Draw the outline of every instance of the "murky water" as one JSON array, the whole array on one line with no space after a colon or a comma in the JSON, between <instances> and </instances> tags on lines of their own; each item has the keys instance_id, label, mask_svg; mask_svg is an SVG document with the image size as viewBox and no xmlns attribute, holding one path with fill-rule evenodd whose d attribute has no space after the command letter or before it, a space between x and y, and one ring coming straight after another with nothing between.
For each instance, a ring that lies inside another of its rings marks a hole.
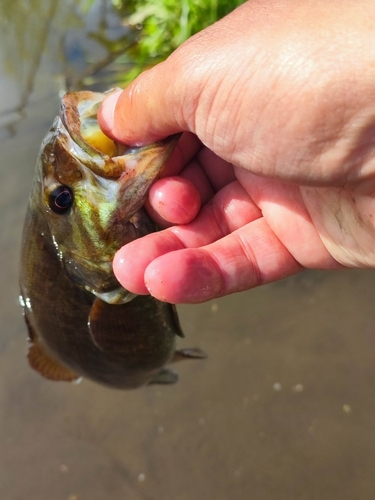
<instances>
[{"instance_id":1,"label":"murky water","mask_svg":"<svg viewBox=\"0 0 375 500\"><path fill-rule=\"evenodd\" d=\"M39 144L58 110L58 93L87 70L87 60L96 65L107 56L87 35L88 27L103 27L103 18L122 33L103 3L81 17L76 3L50 1L12 2L0 1L0 18L3 22L0 83L0 176L0 272L1 276L0 301L1 326L0 349L0 500L139 500L229 500L291 500L374 499L375 480L373 469L375 454L375 344L374 271L308 272L282 282L198 306L179 307L180 317L186 336L179 346L198 346L209 352L208 360L184 362L177 366L180 376L179 384L169 387L153 386L133 392L111 390L84 380L80 385L47 382L27 366L26 331L18 304L17 268L22 224ZM4 5L17 5L18 11L4 15Z\"/></svg>"}]
</instances>

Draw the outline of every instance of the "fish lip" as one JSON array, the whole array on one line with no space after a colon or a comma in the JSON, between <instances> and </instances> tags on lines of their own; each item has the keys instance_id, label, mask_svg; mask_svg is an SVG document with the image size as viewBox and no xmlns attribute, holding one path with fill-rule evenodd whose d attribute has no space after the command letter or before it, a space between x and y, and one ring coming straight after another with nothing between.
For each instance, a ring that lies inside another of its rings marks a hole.
<instances>
[{"instance_id":1,"label":"fish lip","mask_svg":"<svg viewBox=\"0 0 375 500\"><path fill-rule=\"evenodd\" d=\"M90 258L88 258L81 254L73 250L68 250L62 252L64 260L68 258L72 259L78 263L86 263L90 265L90 266L97 267L98 265L105 264L112 264L113 260L114 257L108 258L109 259L98 260Z\"/></svg>"},{"instance_id":2,"label":"fish lip","mask_svg":"<svg viewBox=\"0 0 375 500\"><path fill-rule=\"evenodd\" d=\"M71 279L88 290L98 293L107 293L121 287L113 272L112 265L112 260L97 261L80 256L72 252L63 253L62 262L66 272Z\"/></svg>"}]
</instances>

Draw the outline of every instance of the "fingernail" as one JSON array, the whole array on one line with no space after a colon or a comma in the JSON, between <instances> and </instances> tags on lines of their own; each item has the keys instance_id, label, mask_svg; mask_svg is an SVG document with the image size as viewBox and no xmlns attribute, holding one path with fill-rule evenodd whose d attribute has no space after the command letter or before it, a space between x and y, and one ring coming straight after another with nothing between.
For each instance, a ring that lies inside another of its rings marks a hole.
<instances>
[{"instance_id":1,"label":"fingernail","mask_svg":"<svg viewBox=\"0 0 375 500\"><path fill-rule=\"evenodd\" d=\"M100 115L99 117L100 125L104 131L112 131L114 127L115 123L115 110L117 102L122 91L118 91L108 96L103 102L100 109Z\"/></svg>"}]
</instances>

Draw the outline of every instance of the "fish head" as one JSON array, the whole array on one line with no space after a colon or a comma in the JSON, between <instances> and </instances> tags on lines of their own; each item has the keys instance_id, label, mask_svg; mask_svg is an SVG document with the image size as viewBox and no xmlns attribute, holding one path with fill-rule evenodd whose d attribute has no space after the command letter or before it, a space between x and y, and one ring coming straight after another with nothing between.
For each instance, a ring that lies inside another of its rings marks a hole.
<instances>
[{"instance_id":1,"label":"fish head","mask_svg":"<svg viewBox=\"0 0 375 500\"><path fill-rule=\"evenodd\" d=\"M177 135L143 147L131 147L113 142L101 132L97 122L97 111L106 94L85 91L67 93L62 99L61 115L57 117L42 144L37 166L36 192L32 196L32 201L47 221L53 245L69 276L85 288L109 303L122 303L134 297L120 286L112 272L112 262L115 252L123 245L154 230L154 225L142 210L148 190L160 173L178 140Z\"/></svg>"}]
</instances>

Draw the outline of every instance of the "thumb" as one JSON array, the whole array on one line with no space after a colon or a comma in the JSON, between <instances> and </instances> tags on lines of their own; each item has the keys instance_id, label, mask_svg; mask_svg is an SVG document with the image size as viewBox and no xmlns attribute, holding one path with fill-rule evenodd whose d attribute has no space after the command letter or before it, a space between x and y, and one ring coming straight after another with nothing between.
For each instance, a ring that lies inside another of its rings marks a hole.
<instances>
[{"instance_id":1,"label":"thumb","mask_svg":"<svg viewBox=\"0 0 375 500\"><path fill-rule=\"evenodd\" d=\"M225 159L229 159L232 154L237 125L248 119L250 109L254 108L253 103L242 102L246 99L252 101L248 92L238 92L238 85L241 81L240 88L245 89L254 70L251 62L258 49L249 42L249 24L247 20L251 13L252 1L245 4L217 22L188 39L163 62L144 72L122 92L111 94L103 103L98 114L99 124L105 134L118 141L133 146L145 145L177 133L186 131L194 133L204 144ZM242 134L247 136L247 130Z\"/></svg>"},{"instance_id":2,"label":"thumb","mask_svg":"<svg viewBox=\"0 0 375 500\"><path fill-rule=\"evenodd\" d=\"M182 119L181 104L177 98L175 90L176 68L172 69L168 60L141 74L126 90L113 93L106 98L100 107L98 115L99 124L105 134L117 141L133 146L141 146L164 138L170 135L191 129Z\"/></svg>"}]
</instances>

